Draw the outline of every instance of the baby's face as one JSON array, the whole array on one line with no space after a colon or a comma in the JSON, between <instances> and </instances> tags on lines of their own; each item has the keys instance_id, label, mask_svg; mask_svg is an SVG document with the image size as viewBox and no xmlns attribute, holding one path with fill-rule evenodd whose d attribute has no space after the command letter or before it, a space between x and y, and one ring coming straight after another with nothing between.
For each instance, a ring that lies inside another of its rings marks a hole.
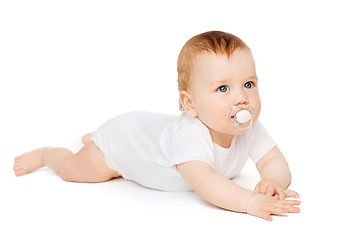
<instances>
[{"instance_id":1,"label":"baby's face","mask_svg":"<svg viewBox=\"0 0 340 240\"><path fill-rule=\"evenodd\" d=\"M226 55L204 54L199 55L192 73L192 87L189 92L192 98L192 105L199 119L213 132L232 135L242 134L246 131L233 126L227 118L229 110L234 106L253 105L253 123L256 121L260 113L261 105L258 89L258 82L254 60L251 53L248 49L236 49L229 60Z\"/></svg>"}]
</instances>

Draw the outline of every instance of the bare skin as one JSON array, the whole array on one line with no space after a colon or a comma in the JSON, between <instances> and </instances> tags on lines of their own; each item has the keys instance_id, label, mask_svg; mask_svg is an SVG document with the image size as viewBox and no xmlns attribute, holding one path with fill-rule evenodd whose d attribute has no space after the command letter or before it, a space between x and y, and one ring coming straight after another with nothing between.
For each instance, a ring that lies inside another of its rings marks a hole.
<instances>
[{"instance_id":1,"label":"bare skin","mask_svg":"<svg viewBox=\"0 0 340 240\"><path fill-rule=\"evenodd\" d=\"M36 170L44 166L44 164L41 160L41 152L49 148L42 148L34 151L32 151L16 157L15 160L14 167L13 169L16 176L21 176L27 174Z\"/></svg>"},{"instance_id":2,"label":"bare skin","mask_svg":"<svg viewBox=\"0 0 340 240\"><path fill-rule=\"evenodd\" d=\"M90 140L92 133L89 133L85 134L82 138L82 143L85 145L89 143L90 141Z\"/></svg>"},{"instance_id":3,"label":"bare skin","mask_svg":"<svg viewBox=\"0 0 340 240\"><path fill-rule=\"evenodd\" d=\"M47 166L58 173L65 181L80 182L90 182L94 183L107 181L113 178L119 177L118 173L109 168L105 161L104 156L100 150L90 141L91 134L86 134L82 139L84 146L79 152L74 154L69 150L65 148L56 148L46 147L37 149L19 156L15 158L14 168L13 169L16 176L21 176L34 171L44 166Z\"/></svg>"}]
</instances>

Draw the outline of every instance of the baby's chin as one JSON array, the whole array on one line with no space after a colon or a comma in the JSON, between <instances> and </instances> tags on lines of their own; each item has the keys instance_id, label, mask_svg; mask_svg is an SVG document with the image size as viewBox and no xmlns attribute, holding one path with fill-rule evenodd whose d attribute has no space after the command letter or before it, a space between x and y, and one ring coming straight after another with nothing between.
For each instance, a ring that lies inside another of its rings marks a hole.
<instances>
[{"instance_id":1,"label":"baby's chin","mask_svg":"<svg viewBox=\"0 0 340 240\"><path fill-rule=\"evenodd\" d=\"M239 136L244 134L250 129L245 129L247 130L236 130L234 134L234 136Z\"/></svg>"},{"instance_id":2,"label":"baby's chin","mask_svg":"<svg viewBox=\"0 0 340 240\"><path fill-rule=\"evenodd\" d=\"M245 130L238 129L235 129L228 131L222 133L234 136L237 136L245 134L249 129Z\"/></svg>"},{"instance_id":3,"label":"baby's chin","mask_svg":"<svg viewBox=\"0 0 340 240\"><path fill-rule=\"evenodd\" d=\"M228 129L222 133L230 135L235 136L242 135L244 134L251 129L254 124L254 122L249 126L248 126L245 128L244 129L236 127L237 126L228 126Z\"/></svg>"}]
</instances>

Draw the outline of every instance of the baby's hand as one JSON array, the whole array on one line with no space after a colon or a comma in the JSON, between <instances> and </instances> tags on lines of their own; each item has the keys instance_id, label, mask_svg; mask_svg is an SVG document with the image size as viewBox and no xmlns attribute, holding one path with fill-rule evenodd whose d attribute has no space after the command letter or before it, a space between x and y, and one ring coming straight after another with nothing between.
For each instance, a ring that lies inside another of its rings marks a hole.
<instances>
[{"instance_id":1,"label":"baby's hand","mask_svg":"<svg viewBox=\"0 0 340 240\"><path fill-rule=\"evenodd\" d=\"M247 206L247 213L264 219L270 221L272 221L271 213L272 214L297 213L301 212L299 211L301 210L297 207L293 207L296 205L300 205L300 201L296 200L279 200L276 198L269 196L261 194L254 194L250 199Z\"/></svg>"},{"instance_id":2,"label":"baby's hand","mask_svg":"<svg viewBox=\"0 0 340 240\"><path fill-rule=\"evenodd\" d=\"M283 200L287 197L301 198L297 192L291 190L287 190L280 185L275 181L270 179L264 179L257 184L254 191L256 193L264 194L271 197L273 196L277 199L279 200Z\"/></svg>"}]
</instances>

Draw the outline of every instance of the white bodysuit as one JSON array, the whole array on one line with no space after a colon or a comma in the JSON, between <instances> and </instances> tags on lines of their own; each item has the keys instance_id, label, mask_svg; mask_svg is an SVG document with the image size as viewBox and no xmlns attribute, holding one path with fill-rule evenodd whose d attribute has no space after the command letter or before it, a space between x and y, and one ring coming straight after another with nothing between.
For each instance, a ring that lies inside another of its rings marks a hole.
<instances>
[{"instance_id":1,"label":"white bodysuit","mask_svg":"<svg viewBox=\"0 0 340 240\"><path fill-rule=\"evenodd\" d=\"M235 136L231 144L230 148L226 149L218 145L213 142L208 129L199 119L190 117L185 112L178 116L144 112L131 112L116 117L106 122L92 134L91 139L102 152L109 167L118 172L126 179L134 181L144 186L155 189L167 191L191 191L192 189L183 179L178 172L175 165L194 160L202 161L209 164L219 173L230 179L240 173L246 162L250 157L255 163L259 160L270 150L276 145L272 139L267 133L260 122L258 121L243 135Z\"/></svg>"}]
</instances>

